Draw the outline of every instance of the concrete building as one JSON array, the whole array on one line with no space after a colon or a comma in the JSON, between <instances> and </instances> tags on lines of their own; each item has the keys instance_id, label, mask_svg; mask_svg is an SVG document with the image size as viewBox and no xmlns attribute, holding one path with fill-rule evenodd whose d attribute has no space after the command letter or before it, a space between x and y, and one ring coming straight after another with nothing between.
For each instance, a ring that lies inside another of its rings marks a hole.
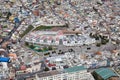
<instances>
[{"instance_id":1,"label":"concrete building","mask_svg":"<svg viewBox=\"0 0 120 80\"><path fill-rule=\"evenodd\" d=\"M89 35L85 35L80 33L81 32L74 31L60 30L58 31L35 31L30 34L26 36L25 41L31 43L41 44L50 45L58 45L73 46L80 46L84 44L86 44L87 45L96 43L96 40L92 38L89 37Z\"/></svg>"},{"instance_id":2,"label":"concrete building","mask_svg":"<svg viewBox=\"0 0 120 80\"><path fill-rule=\"evenodd\" d=\"M83 66L76 66L69 68L65 69L62 71L52 71L43 73L37 74L36 78L38 78L35 80L94 80L93 76L88 72L87 71Z\"/></svg>"}]
</instances>

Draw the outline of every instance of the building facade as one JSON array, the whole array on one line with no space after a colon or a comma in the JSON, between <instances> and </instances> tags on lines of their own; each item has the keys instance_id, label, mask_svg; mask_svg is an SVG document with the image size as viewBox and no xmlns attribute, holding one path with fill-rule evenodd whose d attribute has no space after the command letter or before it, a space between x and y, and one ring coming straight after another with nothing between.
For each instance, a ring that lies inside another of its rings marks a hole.
<instances>
[{"instance_id":1,"label":"building facade","mask_svg":"<svg viewBox=\"0 0 120 80\"><path fill-rule=\"evenodd\" d=\"M94 80L93 75L92 77L91 73L87 72L87 70L82 66L76 66L69 68L65 69L61 72L55 71L49 72L42 74L37 74L36 80Z\"/></svg>"}]
</instances>

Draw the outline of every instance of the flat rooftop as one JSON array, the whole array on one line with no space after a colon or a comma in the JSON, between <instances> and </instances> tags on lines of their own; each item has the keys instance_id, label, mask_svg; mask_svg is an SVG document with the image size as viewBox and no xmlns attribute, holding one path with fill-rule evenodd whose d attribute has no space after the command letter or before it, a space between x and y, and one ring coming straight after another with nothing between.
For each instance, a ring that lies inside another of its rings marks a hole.
<instances>
[{"instance_id":1,"label":"flat rooftop","mask_svg":"<svg viewBox=\"0 0 120 80\"><path fill-rule=\"evenodd\" d=\"M37 73L38 77L45 77L55 75L62 73L58 71L50 71L48 72L38 73L38 75Z\"/></svg>"},{"instance_id":2,"label":"flat rooftop","mask_svg":"<svg viewBox=\"0 0 120 80\"><path fill-rule=\"evenodd\" d=\"M64 69L64 71L70 73L71 72L75 72L85 70L87 69L83 66L75 66L70 68Z\"/></svg>"}]
</instances>

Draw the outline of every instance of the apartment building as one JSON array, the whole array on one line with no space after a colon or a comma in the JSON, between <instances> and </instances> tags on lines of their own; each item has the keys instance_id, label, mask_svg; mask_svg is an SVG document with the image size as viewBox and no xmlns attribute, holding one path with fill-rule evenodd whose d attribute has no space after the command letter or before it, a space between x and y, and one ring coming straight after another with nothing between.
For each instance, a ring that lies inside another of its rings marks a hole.
<instances>
[{"instance_id":1,"label":"apartment building","mask_svg":"<svg viewBox=\"0 0 120 80\"><path fill-rule=\"evenodd\" d=\"M76 66L69 68L65 69L62 71L51 71L38 74L37 73L36 80L94 80L93 75L92 77L91 73L87 72L87 69L84 68L84 66Z\"/></svg>"}]
</instances>

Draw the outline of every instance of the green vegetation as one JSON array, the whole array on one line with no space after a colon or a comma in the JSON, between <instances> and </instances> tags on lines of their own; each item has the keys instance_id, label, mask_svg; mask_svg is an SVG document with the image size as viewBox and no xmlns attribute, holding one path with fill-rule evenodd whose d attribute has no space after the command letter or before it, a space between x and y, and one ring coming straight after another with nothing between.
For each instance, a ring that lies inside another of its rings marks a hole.
<instances>
[{"instance_id":1,"label":"green vegetation","mask_svg":"<svg viewBox=\"0 0 120 80\"><path fill-rule=\"evenodd\" d=\"M5 18L10 19L8 18L12 15L9 11L7 14L7 17Z\"/></svg>"},{"instance_id":2,"label":"green vegetation","mask_svg":"<svg viewBox=\"0 0 120 80\"><path fill-rule=\"evenodd\" d=\"M0 13L0 17L2 17L2 13Z\"/></svg>"},{"instance_id":3,"label":"green vegetation","mask_svg":"<svg viewBox=\"0 0 120 80\"><path fill-rule=\"evenodd\" d=\"M104 45L108 43L109 41L108 37L106 36L101 35L97 34L93 34L91 32L89 35L91 38L95 38L96 40L100 40L100 43L97 43L96 46L100 47L100 45Z\"/></svg>"},{"instance_id":4,"label":"green vegetation","mask_svg":"<svg viewBox=\"0 0 120 80\"><path fill-rule=\"evenodd\" d=\"M109 42L109 40L107 39L102 39L101 42L101 44L105 45L105 44Z\"/></svg>"},{"instance_id":5,"label":"green vegetation","mask_svg":"<svg viewBox=\"0 0 120 80\"><path fill-rule=\"evenodd\" d=\"M49 68L47 67L45 67L44 71L49 71Z\"/></svg>"},{"instance_id":6,"label":"green vegetation","mask_svg":"<svg viewBox=\"0 0 120 80\"><path fill-rule=\"evenodd\" d=\"M96 79L100 80L102 79L98 79L98 76L96 72L94 72L96 71L92 72L93 77ZM99 78L101 78L100 76Z\"/></svg>"},{"instance_id":7,"label":"green vegetation","mask_svg":"<svg viewBox=\"0 0 120 80\"><path fill-rule=\"evenodd\" d=\"M5 25L4 24L3 28L7 28L9 26Z\"/></svg>"},{"instance_id":8,"label":"green vegetation","mask_svg":"<svg viewBox=\"0 0 120 80\"><path fill-rule=\"evenodd\" d=\"M101 46L101 43L97 43L96 46L99 47Z\"/></svg>"},{"instance_id":9,"label":"green vegetation","mask_svg":"<svg viewBox=\"0 0 120 80\"><path fill-rule=\"evenodd\" d=\"M53 27L49 26L39 26L35 28L34 31L40 30L51 29Z\"/></svg>"},{"instance_id":10,"label":"green vegetation","mask_svg":"<svg viewBox=\"0 0 120 80\"><path fill-rule=\"evenodd\" d=\"M104 4L98 1L97 2L98 5L101 5Z\"/></svg>"},{"instance_id":11,"label":"green vegetation","mask_svg":"<svg viewBox=\"0 0 120 80\"><path fill-rule=\"evenodd\" d=\"M43 51L48 51L48 49L45 45L43 48Z\"/></svg>"},{"instance_id":12,"label":"green vegetation","mask_svg":"<svg viewBox=\"0 0 120 80\"><path fill-rule=\"evenodd\" d=\"M48 46L48 50L53 50L53 47L52 46Z\"/></svg>"},{"instance_id":13,"label":"green vegetation","mask_svg":"<svg viewBox=\"0 0 120 80\"><path fill-rule=\"evenodd\" d=\"M25 42L25 46L29 46L29 43L27 42Z\"/></svg>"},{"instance_id":14,"label":"green vegetation","mask_svg":"<svg viewBox=\"0 0 120 80\"><path fill-rule=\"evenodd\" d=\"M34 49L36 47L33 45L28 46L32 49Z\"/></svg>"},{"instance_id":15,"label":"green vegetation","mask_svg":"<svg viewBox=\"0 0 120 80\"><path fill-rule=\"evenodd\" d=\"M48 53L45 53L44 56L50 55L49 51Z\"/></svg>"},{"instance_id":16,"label":"green vegetation","mask_svg":"<svg viewBox=\"0 0 120 80\"><path fill-rule=\"evenodd\" d=\"M25 46L26 46L31 49L38 52L44 52L52 50L54 50L56 49L52 46L41 46L33 44L29 44L28 42L25 42Z\"/></svg>"},{"instance_id":17,"label":"green vegetation","mask_svg":"<svg viewBox=\"0 0 120 80\"><path fill-rule=\"evenodd\" d=\"M42 25L37 27L32 31L44 30L51 29L54 27L68 27L66 25L60 26L46 26Z\"/></svg>"},{"instance_id":18,"label":"green vegetation","mask_svg":"<svg viewBox=\"0 0 120 80\"><path fill-rule=\"evenodd\" d=\"M2 35L0 35L0 38L2 38Z\"/></svg>"},{"instance_id":19,"label":"green vegetation","mask_svg":"<svg viewBox=\"0 0 120 80\"><path fill-rule=\"evenodd\" d=\"M93 38L93 34L91 33L88 35L92 38Z\"/></svg>"},{"instance_id":20,"label":"green vegetation","mask_svg":"<svg viewBox=\"0 0 120 80\"><path fill-rule=\"evenodd\" d=\"M99 38L100 38L98 34L94 34L90 33L89 36L92 38L96 38L94 39L99 40Z\"/></svg>"},{"instance_id":21,"label":"green vegetation","mask_svg":"<svg viewBox=\"0 0 120 80\"><path fill-rule=\"evenodd\" d=\"M34 27L31 25L29 25L27 29L21 34L19 35L21 38L24 37L28 32L29 34L29 30L30 32Z\"/></svg>"},{"instance_id":22,"label":"green vegetation","mask_svg":"<svg viewBox=\"0 0 120 80\"><path fill-rule=\"evenodd\" d=\"M39 50L35 50L38 52L42 52L42 49L37 49Z\"/></svg>"}]
</instances>

